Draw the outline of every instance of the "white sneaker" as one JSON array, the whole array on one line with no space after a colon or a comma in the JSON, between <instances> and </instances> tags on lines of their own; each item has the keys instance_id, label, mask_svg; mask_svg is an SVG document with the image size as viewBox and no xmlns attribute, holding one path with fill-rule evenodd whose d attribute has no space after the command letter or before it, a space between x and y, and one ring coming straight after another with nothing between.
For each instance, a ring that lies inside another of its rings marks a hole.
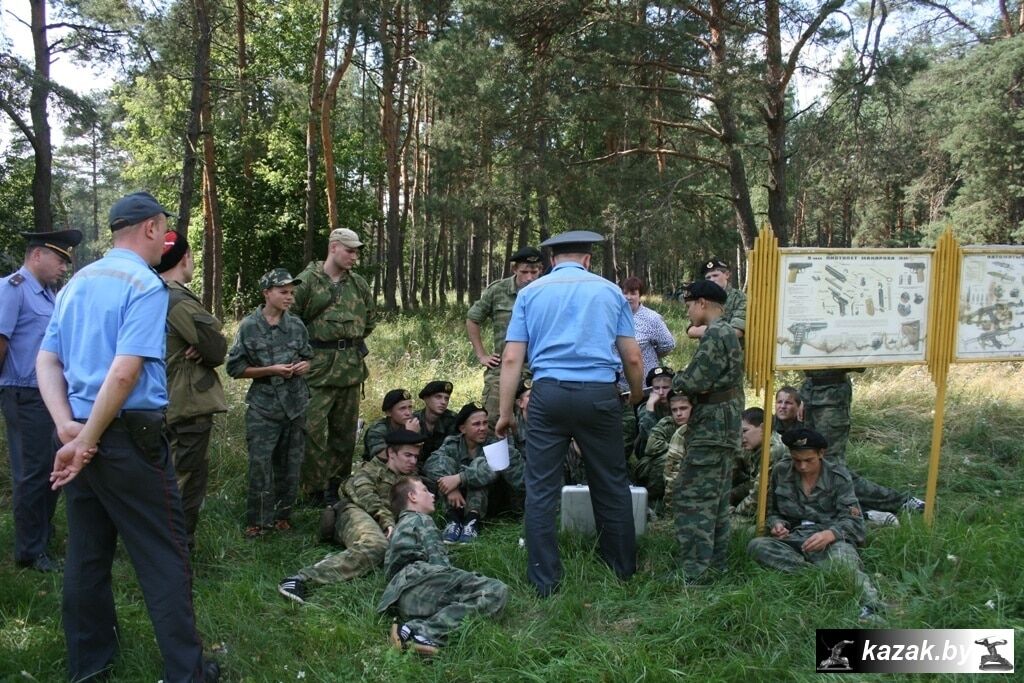
<instances>
[{"instance_id":1,"label":"white sneaker","mask_svg":"<svg viewBox=\"0 0 1024 683\"><path fill-rule=\"evenodd\" d=\"M869 528L889 527L897 527L900 525L897 517L893 513L875 510L867 510L865 513L867 524Z\"/></svg>"}]
</instances>

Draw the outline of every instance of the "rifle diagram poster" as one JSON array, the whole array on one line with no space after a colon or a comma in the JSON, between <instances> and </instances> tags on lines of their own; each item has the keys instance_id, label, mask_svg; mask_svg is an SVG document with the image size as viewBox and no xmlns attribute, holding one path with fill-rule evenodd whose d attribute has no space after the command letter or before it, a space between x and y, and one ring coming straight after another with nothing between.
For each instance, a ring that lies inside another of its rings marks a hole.
<instances>
[{"instance_id":1,"label":"rifle diagram poster","mask_svg":"<svg viewBox=\"0 0 1024 683\"><path fill-rule=\"evenodd\" d=\"M780 267L780 295L775 364L780 368L825 367L849 367L923 362L925 358L927 319L931 273L931 253L925 250L863 252L835 252L794 250L783 252Z\"/></svg>"},{"instance_id":2,"label":"rifle diagram poster","mask_svg":"<svg viewBox=\"0 0 1024 683\"><path fill-rule=\"evenodd\" d=\"M957 360L991 360L1024 357L1024 253L972 253L966 252L962 262L958 323Z\"/></svg>"}]
</instances>

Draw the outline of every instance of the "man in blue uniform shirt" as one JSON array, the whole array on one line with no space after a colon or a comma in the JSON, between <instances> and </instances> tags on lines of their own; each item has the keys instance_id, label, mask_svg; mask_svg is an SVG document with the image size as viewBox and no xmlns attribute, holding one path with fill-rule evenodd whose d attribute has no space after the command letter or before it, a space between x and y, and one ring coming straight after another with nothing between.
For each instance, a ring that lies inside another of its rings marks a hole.
<instances>
[{"instance_id":1,"label":"man in blue uniform shirt","mask_svg":"<svg viewBox=\"0 0 1024 683\"><path fill-rule=\"evenodd\" d=\"M590 489L601 557L622 580L628 579L636 570L635 532L621 427L621 404L615 380L621 357L633 405L642 401L642 359L635 337L632 312L618 286L590 272L591 244L603 241L602 235L587 231L569 231L540 244L551 248L554 267L549 275L528 285L518 294L507 333L501 368L501 402L496 434L504 436L513 418L513 404L522 366L527 359L534 373L527 438L525 535L528 554L528 578L542 597L557 591L562 575L554 517L559 498L564 461L571 438L576 440L583 455Z\"/></svg>"},{"instance_id":2,"label":"man in blue uniform shirt","mask_svg":"<svg viewBox=\"0 0 1024 683\"><path fill-rule=\"evenodd\" d=\"M164 663L164 682L217 681L219 666L203 661L201 641L195 629L187 538L179 493L162 426L167 397L164 363L165 335L164 322L168 303L167 288L151 267L160 262L169 215L149 193L139 192L119 199L109 212L114 247L102 259L80 270L60 293L37 360L39 384L60 441L51 476L54 488L66 486L69 538L64 577L62 619L67 642L69 675L75 681L106 675L118 650L119 636L113 597L111 571L118 535L123 539L141 587Z\"/></svg>"},{"instance_id":3,"label":"man in blue uniform shirt","mask_svg":"<svg viewBox=\"0 0 1024 683\"><path fill-rule=\"evenodd\" d=\"M53 533L52 520L59 494L50 488L49 479L54 453L52 441L44 436L53 433L53 423L39 393L35 367L35 359L53 309L57 290L72 260L71 249L82 241L82 233L77 230L21 234L28 242L23 265L17 272L0 280L0 407L5 419L12 480L13 515L15 530L15 563L42 572L59 571L59 566L46 552Z\"/></svg>"}]
</instances>

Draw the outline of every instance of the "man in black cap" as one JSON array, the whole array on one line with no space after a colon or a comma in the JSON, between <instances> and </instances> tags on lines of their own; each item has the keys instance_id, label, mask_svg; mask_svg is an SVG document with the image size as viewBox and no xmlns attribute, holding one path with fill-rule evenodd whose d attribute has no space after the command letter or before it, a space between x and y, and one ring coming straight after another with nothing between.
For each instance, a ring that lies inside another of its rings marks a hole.
<instances>
[{"instance_id":1,"label":"man in black cap","mask_svg":"<svg viewBox=\"0 0 1024 683\"><path fill-rule=\"evenodd\" d=\"M722 319L734 329L738 337L742 339L745 332L745 324L747 301L746 294L730 285L731 270L727 262L712 257L702 265L703 278L718 285L726 292L727 296L723 309ZM687 335L692 338L701 338L707 326L691 324L687 329Z\"/></svg>"},{"instance_id":2,"label":"man in black cap","mask_svg":"<svg viewBox=\"0 0 1024 683\"><path fill-rule=\"evenodd\" d=\"M680 571L686 583L704 583L712 576L708 570L726 571L729 536L729 499L733 459L739 455L743 404L744 357L739 338L723 319L723 308L728 294L711 280L700 280L689 285L683 295L691 322L704 328L704 333L689 365L673 377L673 391L689 396L693 407L685 436L686 454L677 477L677 493L673 499Z\"/></svg>"},{"instance_id":3,"label":"man in black cap","mask_svg":"<svg viewBox=\"0 0 1024 683\"><path fill-rule=\"evenodd\" d=\"M368 427L364 435L364 448L363 461L371 460L375 455L383 460L386 456L384 450L386 443L385 437L388 432L400 429L405 429L419 433L421 424L418 419L413 416L413 404L411 392L403 388L396 388L387 392L382 401L382 410L385 415Z\"/></svg>"},{"instance_id":4,"label":"man in black cap","mask_svg":"<svg viewBox=\"0 0 1024 683\"><path fill-rule=\"evenodd\" d=\"M72 248L81 242L82 233L76 229L58 232L22 233L27 242L24 263L18 271L0 280L0 405L5 419L12 480L13 515L15 530L14 558L17 565L43 572L58 571L58 564L48 556L47 548L53 533L52 519L59 494L50 488L49 477L53 462L54 449L50 438L54 425L39 392L35 366L35 358L53 310L57 290L72 260Z\"/></svg>"},{"instance_id":5,"label":"man in black cap","mask_svg":"<svg viewBox=\"0 0 1024 683\"><path fill-rule=\"evenodd\" d=\"M487 287L477 302L473 304L467 313L466 324L467 333L479 362L485 367L482 401L489 414L489 425L492 429L498 416L500 366L501 356L505 343L506 332L518 292L539 277L543 268L542 253L534 247L525 246L512 255L512 276L495 282ZM493 332L492 353L487 352L482 342L481 327L487 319L491 319Z\"/></svg>"},{"instance_id":6,"label":"man in black cap","mask_svg":"<svg viewBox=\"0 0 1024 683\"><path fill-rule=\"evenodd\" d=\"M527 436L525 533L528 556L527 576L541 597L558 591L562 576L554 516L559 501L564 460L572 438L577 441L583 456L593 506L601 557L622 580L630 578L636 570L635 530L621 425L622 408L615 378L620 367L624 368L633 405L642 402L642 358L635 336L632 310L618 286L589 271L592 245L604 237L591 231L570 231L547 240L541 246L551 247L554 266L550 274L519 293L509 325L501 368L501 414L494 430L503 437L513 420L513 403L522 368L528 359L533 375Z\"/></svg>"},{"instance_id":7,"label":"man in black cap","mask_svg":"<svg viewBox=\"0 0 1024 683\"><path fill-rule=\"evenodd\" d=\"M54 487L66 486L68 546L65 568L62 620L66 636L70 679L83 680L105 673L113 664L120 642L113 595L111 572L118 536L122 538L136 572L164 662L163 681L216 681L220 674L215 662L205 662L192 608L191 573L181 501L162 428L167 399L165 366L167 289L152 267L160 263L169 215L150 193L138 192L116 201L108 216L114 245L102 259L80 270L60 293L36 362L40 388L62 444L57 452L51 477Z\"/></svg>"},{"instance_id":8,"label":"man in black cap","mask_svg":"<svg viewBox=\"0 0 1024 683\"><path fill-rule=\"evenodd\" d=\"M419 421L420 431L426 438L421 456L421 462L431 455L443 442L447 437L456 433L456 414L448 408L453 388L452 382L436 380L425 385L418 395L420 399L424 401L424 408L412 414Z\"/></svg>"},{"instance_id":9,"label":"man in black cap","mask_svg":"<svg viewBox=\"0 0 1024 683\"><path fill-rule=\"evenodd\" d=\"M190 549L194 548L199 512L205 496L209 471L208 450L213 424L213 414L227 412L226 398L216 368L224 362L227 351L227 342L221 332L222 323L204 308L200 300L186 285L192 280L195 265L186 236L172 230L166 234L161 262L155 268L168 285L168 297L166 366L169 402L166 418L167 432L182 502Z\"/></svg>"}]
</instances>

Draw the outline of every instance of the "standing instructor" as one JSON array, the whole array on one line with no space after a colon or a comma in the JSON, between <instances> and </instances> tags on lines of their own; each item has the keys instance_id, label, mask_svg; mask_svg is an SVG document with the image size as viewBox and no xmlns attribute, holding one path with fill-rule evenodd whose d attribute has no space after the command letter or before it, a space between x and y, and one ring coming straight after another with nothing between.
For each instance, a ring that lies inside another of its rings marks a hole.
<instances>
[{"instance_id":1,"label":"standing instructor","mask_svg":"<svg viewBox=\"0 0 1024 683\"><path fill-rule=\"evenodd\" d=\"M592 244L604 241L601 235L588 231L567 231L540 244L551 248L554 266L550 274L524 288L517 297L509 325L501 364L500 413L495 432L503 437L512 421L514 397L524 363L528 360L533 372L525 477L526 495L525 529L528 558L527 577L542 598L557 592L562 576L554 516L559 497L565 455L571 438L576 440L582 452L589 482L601 557L623 581L636 571L635 531L621 428L621 405L615 378L621 361L630 389L630 401L635 404L642 400L642 362L629 305L617 285L589 272Z\"/></svg>"}]
</instances>

